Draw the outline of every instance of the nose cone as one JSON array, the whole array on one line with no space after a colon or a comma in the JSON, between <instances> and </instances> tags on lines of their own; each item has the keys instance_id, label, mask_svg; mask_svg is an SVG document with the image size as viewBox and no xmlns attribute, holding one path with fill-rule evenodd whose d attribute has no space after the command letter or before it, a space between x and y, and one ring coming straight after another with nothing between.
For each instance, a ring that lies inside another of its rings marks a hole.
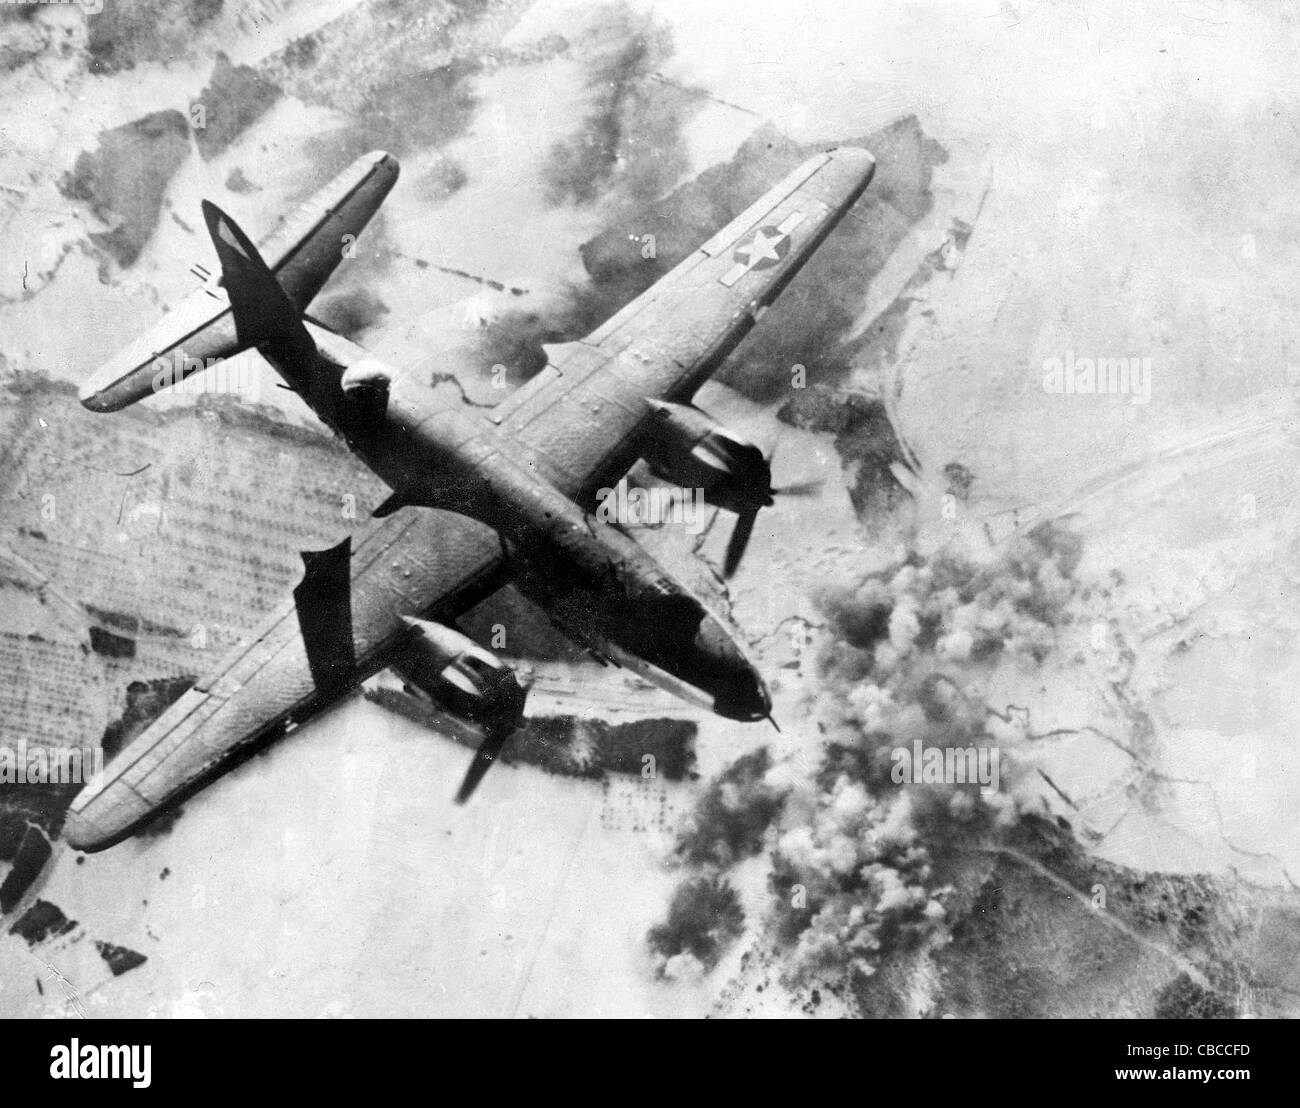
<instances>
[{"instance_id":1,"label":"nose cone","mask_svg":"<svg viewBox=\"0 0 1300 1108\"><path fill-rule=\"evenodd\" d=\"M746 662L746 669L737 671L725 687L719 689L714 702L714 711L725 718L746 722L754 722L769 718L772 706L770 695L763 680L756 670Z\"/></svg>"},{"instance_id":2,"label":"nose cone","mask_svg":"<svg viewBox=\"0 0 1300 1108\"><path fill-rule=\"evenodd\" d=\"M702 671L696 686L713 694L713 710L725 718L748 722L766 719L771 713L771 698L762 677L735 640L715 617L707 614L701 622L695 644Z\"/></svg>"}]
</instances>

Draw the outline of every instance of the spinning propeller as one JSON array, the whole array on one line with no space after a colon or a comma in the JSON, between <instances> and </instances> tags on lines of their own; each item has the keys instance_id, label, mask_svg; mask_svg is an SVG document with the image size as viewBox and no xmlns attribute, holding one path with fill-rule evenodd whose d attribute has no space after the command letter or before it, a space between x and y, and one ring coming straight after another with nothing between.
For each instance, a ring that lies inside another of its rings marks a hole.
<instances>
[{"instance_id":1,"label":"spinning propeller","mask_svg":"<svg viewBox=\"0 0 1300 1108\"><path fill-rule=\"evenodd\" d=\"M762 483L769 485L766 490L751 498L747 504L737 512L737 521L729 539L724 560L723 576L728 579L732 577L742 561L752 535L758 513L761 508L771 505L776 496L804 497L814 495L820 490L824 480L819 478L774 488L770 485L771 468L770 464L775 452L775 446L764 459L762 472L766 475Z\"/></svg>"}]
</instances>

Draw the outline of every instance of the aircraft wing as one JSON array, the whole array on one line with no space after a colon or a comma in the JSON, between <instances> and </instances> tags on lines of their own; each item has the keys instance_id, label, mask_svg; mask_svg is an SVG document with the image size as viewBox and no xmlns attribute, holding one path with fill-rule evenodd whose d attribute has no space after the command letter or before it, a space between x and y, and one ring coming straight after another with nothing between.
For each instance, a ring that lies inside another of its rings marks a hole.
<instances>
[{"instance_id":1,"label":"aircraft wing","mask_svg":"<svg viewBox=\"0 0 1300 1108\"><path fill-rule=\"evenodd\" d=\"M374 152L361 157L296 210L259 244L259 250L298 309L304 311L345 255L346 236L356 236L364 228L398 178L398 160L385 152ZM100 412L118 411L158 390L159 360L176 373L162 383L173 384L215 360L230 357L240 351L227 295L215 274L156 323L102 365L79 392L83 405Z\"/></svg>"},{"instance_id":2,"label":"aircraft wing","mask_svg":"<svg viewBox=\"0 0 1300 1108\"><path fill-rule=\"evenodd\" d=\"M547 367L485 416L534 454L546 477L580 503L589 504L595 491L622 476L638 456L638 433L650 414L646 398L686 403L753 326L869 185L876 162L864 149L842 148L810 158L645 292L580 341L549 347Z\"/></svg>"},{"instance_id":3,"label":"aircraft wing","mask_svg":"<svg viewBox=\"0 0 1300 1108\"><path fill-rule=\"evenodd\" d=\"M410 632L400 617L415 616L450 622L501 585L501 547L494 531L465 517L437 510L408 511L371 524L351 558L352 631L356 664L351 679L318 687L292 600L273 611L252 639L239 646L110 762L98 789L88 786L72 802L62 836L78 850L100 850L128 836L137 826L222 773L243 756L328 707L350 687L392 662Z\"/></svg>"}]
</instances>

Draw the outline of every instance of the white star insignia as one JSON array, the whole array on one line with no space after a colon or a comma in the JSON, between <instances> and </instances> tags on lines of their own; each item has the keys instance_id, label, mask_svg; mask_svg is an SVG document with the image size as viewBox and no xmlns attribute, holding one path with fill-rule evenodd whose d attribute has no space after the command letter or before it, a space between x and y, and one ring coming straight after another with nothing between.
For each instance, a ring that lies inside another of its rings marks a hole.
<instances>
[{"instance_id":1,"label":"white star insignia","mask_svg":"<svg viewBox=\"0 0 1300 1108\"><path fill-rule=\"evenodd\" d=\"M738 249L736 253L744 255L748 263L752 266L763 260L780 261L780 255L775 247L787 237L783 234L769 236L764 229L759 229L756 233L753 241L748 245Z\"/></svg>"},{"instance_id":2,"label":"white star insignia","mask_svg":"<svg viewBox=\"0 0 1300 1108\"><path fill-rule=\"evenodd\" d=\"M804 221L804 212L796 211L787 216L779 225L759 227L754 233L752 239L744 245L736 247L732 256L735 263L718 280L724 286L730 288L749 272L756 269L766 269L781 262L789 249L790 233Z\"/></svg>"}]
</instances>

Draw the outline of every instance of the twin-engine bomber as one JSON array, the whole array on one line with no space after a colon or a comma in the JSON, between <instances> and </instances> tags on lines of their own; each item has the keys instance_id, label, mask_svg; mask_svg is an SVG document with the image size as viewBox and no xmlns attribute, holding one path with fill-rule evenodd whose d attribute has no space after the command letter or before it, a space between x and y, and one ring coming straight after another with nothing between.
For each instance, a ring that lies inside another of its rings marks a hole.
<instances>
[{"instance_id":1,"label":"twin-engine bomber","mask_svg":"<svg viewBox=\"0 0 1300 1108\"><path fill-rule=\"evenodd\" d=\"M762 677L723 622L620 527L596 515L596 496L642 459L662 478L702 490L705 500L737 515L724 569L735 571L760 509L773 503L770 468L762 452L693 405L691 399L869 186L875 162L865 150L841 147L809 159L645 292L580 341L547 347L547 367L491 410L445 402L426 380L386 364L306 313L340 260L398 179L398 161L382 151L360 158L257 248L229 216L207 201L202 210L222 270L150 330L100 368L80 396L92 411L117 411L156 391L158 363L182 367L169 382L255 347L293 391L393 490L362 529L330 550L305 552L303 581L260 628L129 744L71 805L63 835L85 851L108 848L220 775L250 750L313 717L386 666L449 712L482 729L483 737L456 798L464 803L524 717L526 692L508 666L455 627L458 618L498 588L511 583L575 641L600 659L627 660L706 701L721 717L748 722L770 718L771 702Z\"/></svg>"}]
</instances>

